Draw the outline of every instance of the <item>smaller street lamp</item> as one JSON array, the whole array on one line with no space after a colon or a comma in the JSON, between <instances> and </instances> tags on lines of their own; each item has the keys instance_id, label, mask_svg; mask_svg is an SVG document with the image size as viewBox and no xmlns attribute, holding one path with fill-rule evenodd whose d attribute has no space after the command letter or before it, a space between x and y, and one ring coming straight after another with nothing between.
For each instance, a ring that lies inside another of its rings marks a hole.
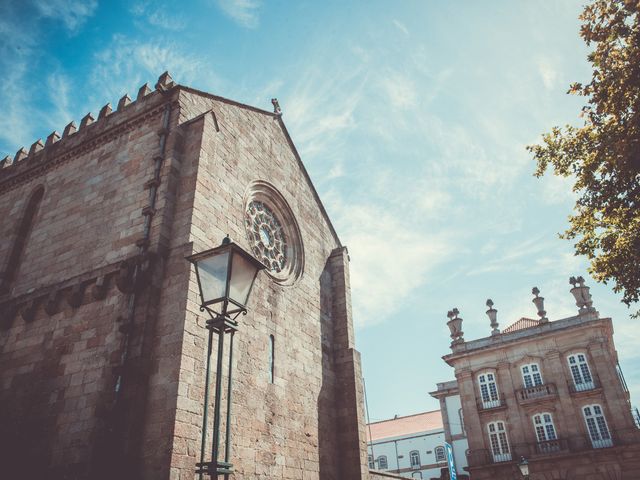
<instances>
[{"instance_id":1,"label":"smaller street lamp","mask_svg":"<svg viewBox=\"0 0 640 480\"><path fill-rule=\"evenodd\" d=\"M525 480L529 480L529 465L528 461L525 457L521 457L521 461L518 463L518 467L524 479Z\"/></svg>"},{"instance_id":2,"label":"smaller street lamp","mask_svg":"<svg viewBox=\"0 0 640 480\"><path fill-rule=\"evenodd\" d=\"M219 247L189 256L187 260L195 265L201 303L199 311L206 311L210 317L205 323L208 330L208 344L200 460L196 465L196 472L201 480L204 473L215 479L222 473L226 478L233 472L233 466L230 462L230 426L232 378L233 338L238 325L237 316L248 313L246 307L257 273L266 267L250 254L234 243L226 236ZM205 456L209 395L210 360L214 333L218 335L217 362L215 385L214 422L213 428L211 461L205 462ZM222 383L222 368L225 333L230 335L225 435L225 448L224 461L220 461L220 420Z\"/></svg>"}]
</instances>

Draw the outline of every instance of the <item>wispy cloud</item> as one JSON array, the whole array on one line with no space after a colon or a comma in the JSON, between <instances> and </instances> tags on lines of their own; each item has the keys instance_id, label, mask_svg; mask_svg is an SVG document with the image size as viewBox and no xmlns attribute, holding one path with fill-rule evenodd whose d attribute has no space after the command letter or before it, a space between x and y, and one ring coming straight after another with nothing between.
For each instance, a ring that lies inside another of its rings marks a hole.
<instances>
[{"instance_id":1,"label":"wispy cloud","mask_svg":"<svg viewBox=\"0 0 640 480\"><path fill-rule=\"evenodd\" d=\"M164 7L159 5L155 2L147 1L142 1L132 5L130 12L136 16L145 19L148 24L152 26L171 31L183 31L186 27L187 23L184 17L178 12L172 11L170 15Z\"/></svg>"},{"instance_id":2,"label":"wispy cloud","mask_svg":"<svg viewBox=\"0 0 640 480\"><path fill-rule=\"evenodd\" d=\"M16 62L11 65L11 69L6 71L4 80L5 84L4 88L0 90L0 104L3 105L3 112L0 116L0 139L12 149L25 145L32 141L33 127L29 117L26 113L29 109L29 97L25 89L21 85L24 76L27 72L27 67L26 63ZM15 152L0 152L0 158L9 153L12 155Z\"/></svg>"},{"instance_id":3,"label":"wispy cloud","mask_svg":"<svg viewBox=\"0 0 640 480\"><path fill-rule=\"evenodd\" d=\"M571 275L584 269L584 260L580 257L576 257L571 251L564 251L558 248L560 240L552 237L538 235L522 241L513 242L511 237L507 236L502 239L505 245L501 245L494 237L490 247L480 249L481 256L476 267L466 272L466 276L475 276L493 272L523 271L530 275L536 275L542 278L549 275L564 272Z\"/></svg>"},{"instance_id":4,"label":"wispy cloud","mask_svg":"<svg viewBox=\"0 0 640 480\"><path fill-rule=\"evenodd\" d=\"M536 61L538 72L546 89L551 90L557 85L558 77L558 73L552 62L549 58L539 57Z\"/></svg>"},{"instance_id":5,"label":"wispy cloud","mask_svg":"<svg viewBox=\"0 0 640 480\"><path fill-rule=\"evenodd\" d=\"M328 152L340 152L349 132L356 128L356 111L361 104L363 93L362 85L364 78L362 70L358 67L341 72L337 75L326 76L320 69L312 67L301 75L300 79L286 97L286 102L282 104L286 121L296 133L296 142L304 158L312 160L319 155L332 155Z\"/></svg>"},{"instance_id":6,"label":"wispy cloud","mask_svg":"<svg viewBox=\"0 0 640 480\"><path fill-rule=\"evenodd\" d=\"M259 24L259 12L262 2L259 0L217 0L218 5L226 15L233 19L237 23L242 26L248 28L256 28Z\"/></svg>"},{"instance_id":7,"label":"wispy cloud","mask_svg":"<svg viewBox=\"0 0 640 480\"><path fill-rule=\"evenodd\" d=\"M396 19L393 19L393 23L401 32L407 36L411 35L408 29L403 23Z\"/></svg>"},{"instance_id":8,"label":"wispy cloud","mask_svg":"<svg viewBox=\"0 0 640 480\"><path fill-rule=\"evenodd\" d=\"M0 92L0 105L2 109L2 115L0 115L0 140L9 146L11 150L32 141L33 129L33 121L27 113L31 110L31 98L26 86L25 78L28 73L33 54L37 49L37 37L34 33L35 29L32 21L28 28L18 23L15 10L16 6L10 2L1 2L0 7L0 36L3 40L0 44L0 68L4 73L4 85ZM2 157L8 152L0 152Z\"/></svg>"},{"instance_id":9,"label":"wispy cloud","mask_svg":"<svg viewBox=\"0 0 640 480\"><path fill-rule=\"evenodd\" d=\"M181 81L188 83L193 81L196 76L201 76L210 78L215 77L205 62L195 55L189 54L173 43L160 38L155 38L143 41L121 35L115 35L108 46L95 54L95 63L90 81L95 91L100 92L91 99L95 102L104 102L108 99L114 100L151 79L155 79L158 74L166 70L173 72L179 72Z\"/></svg>"},{"instance_id":10,"label":"wispy cloud","mask_svg":"<svg viewBox=\"0 0 640 480\"><path fill-rule=\"evenodd\" d=\"M573 186L575 183L575 178L571 176L569 177L562 177L555 175L546 175L538 180L542 190L541 201L548 205L556 205L565 204L568 202L574 202L577 198L577 193L573 191Z\"/></svg>"},{"instance_id":11,"label":"wispy cloud","mask_svg":"<svg viewBox=\"0 0 640 480\"><path fill-rule=\"evenodd\" d=\"M52 107L47 114L48 125L51 129L60 131L72 118L71 98L72 84L71 79L61 72L54 72L47 76L47 87Z\"/></svg>"},{"instance_id":12,"label":"wispy cloud","mask_svg":"<svg viewBox=\"0 0 640 480\"><path fill-rule=\"evenodd\" d=\"M62 22L70 33L74 33L94 14L98 4L97 0L36 0L34 4L39 14L43 17L56 19Z\"/></svg>"},{"instance_id":13,"label":"wispy cloud","mask_svg":"<svg viewBox=\"0 0 640 480\"><path fill-rule=\"evenodd\" d=\"M412 293L425 285L428 281L428 275L435 267L448 259L455 249L446 233L426 233L403 221L403 216L396 211L376 202L369 204L346 204L334 197L330 207L343 240L350 250L351 286L353 290L354 318L356 325L370 325L382 322ZM391 246L402 246L395 249Z\"/></svg>"},{"instance_id":14,"label":"wispy cloud","mask_svg":"<svg viewBox=\"0 0 640 480\"><path fill-rule=\"evenodd\" d=\"M397 72L392 72L383 75L380 81L382 86L388 97L388 100L392 106L399 108L407 108L414 105L417 97L416 90L414 83L409 76L401 74Z\"/></svg>"}]
</instances>

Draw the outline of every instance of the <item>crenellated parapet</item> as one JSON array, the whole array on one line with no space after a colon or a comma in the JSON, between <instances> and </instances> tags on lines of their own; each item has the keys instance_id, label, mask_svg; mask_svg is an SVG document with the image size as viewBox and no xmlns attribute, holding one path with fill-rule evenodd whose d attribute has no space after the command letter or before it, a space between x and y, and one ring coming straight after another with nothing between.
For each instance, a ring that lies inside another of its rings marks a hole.
<instances>
[{"instance_id":1,"label":"crenellated parapet","mask_svg":"<svg viewBox=\"0 0 640 480\"><path fill-rule=\"evenodd\" d=\"M155 91L150 89L146 83L139 89L136 100L132 101L129 95L125 95L117 102L117 110L114 112L109 102L101 108L96 118L92 113L88 113L81 120L78 128L73 120L63 130L62 135L55 131L48 135L44 142L40 139L33 143L29 149L21 147L14 156L7 155L0 160L0 184L10 183L5 187L10 187L10 184L24 173L33 171L36 176L38 168L82 153L88 148L94 148L103 142L109 140L133 127L138 123L161 113L161 108L155 109L155 103L162 104L164 101L163 96L177 85L166 71L159 78L155 86Z\"/></svg>"}]
</instances>

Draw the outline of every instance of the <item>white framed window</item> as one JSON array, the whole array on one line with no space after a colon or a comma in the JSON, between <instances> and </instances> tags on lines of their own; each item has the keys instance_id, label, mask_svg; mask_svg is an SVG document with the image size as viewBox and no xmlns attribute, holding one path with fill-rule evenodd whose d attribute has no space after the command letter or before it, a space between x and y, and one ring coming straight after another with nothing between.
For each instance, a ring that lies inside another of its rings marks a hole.
<instances>
[{"instance_id":1,"label":"white framed window","mask_svg":"<svg viewBox=\"0 0 640 480\"><path fill-rule=\"evenodd\" d=\"M613 441L603 412L601 406L596 404L583 407L583 413L593 448L603 448L613 446Z\"/></svg>"},{"instance_id":2,"label":"white framed window","mask_svg":"<svg viewBox=\"0 0 640 480\"><path fill-rule=\"evenodd\" d=\"M536 434L538 442L544 442L553 440L557 440L557 436L555 427L553 421L551 413L541 413L533 416L533 421Z\"/></svg>"},{"instance_id":3,"label":"white framed window","mask_svg":"<svg viewBox=\"0 0 640 480\"><path fill-rule=\"evenodd\" d=\"M419 452L415 450L410 452L410 462L411 468L420 468L421 464Z\"/></svg>"},{"instance_id":4,"label":"white framed window","mask_svg":"<svg viewBox=\"0 0 640 480\"><path fill-rule=\"evenodd\" d=\"M375 469L375 464L374 460L373 455L368 455L368 465L370 469Z\"/></svg>"},{"instance_id":5,"label":"white framed window","mask_svg":"<svg viewBox=\"0 0 640 480\"><path fill-rule=\"evenodd\" d=\"M438 462L442 462L446 461L446 455L445 450L443 446L439 446L435 448L435 461Z\"/></svg>"},{"instance_id":6,"label":"white framed window","mask_svg":"<svg viewBox=\"0 0 640 480\"><path fill-rule=\"evenodd\" d=\"M525 388L528 388L544 384L543 383L541 372L538 363L530 363L532 364L523 365L521 368L522 376Z\"/></svg>"},{"instance_id":7,"label":"white framed window","mask_svg":"<svg viewBox=\"0 0 640 480\"><path fill-rule=\"evenodd\" d=\"M388 465L387 458L385 455L380 455L377 460L379 469L382 470L388 469Z\"/></svg>"},{"instance_id":8,"label":"white framed window","mask_svg":"<svg viewBox=\"0 0 640 480\"><path fill-rule=\"evenodd\" d=\"M422 472L413 472L411 478L416 479L423 479Z\"/></svg>"},{"instance_id":9,"label":"white framed window","mask_svg":"<svg viewBox=\"0 0 640 480\"><path fill-rule=\"evenodd\" d=\"M488 423L487 428L494 462L498 462L511 461L511 454L509 446L507 434L504 422L499 421Z\"/></svg>"},{"instance_id":10,"label":"white framed window","mask_svg":"<svg viewBox=\"0 0 640 480\"><path fill-rule=\"evenodd\" d=\"M478 375L478 380L482 403L484 408L492 408L500 406L498 391L495 374L491 372L486 372Z\"/></svg>"},{"instance_id":11,"label":"white framed window","mask_svg":"<svg viewBox=\"0 0 640 480\"><path fill-rule=\"evenodd\" d=\"M577 391L583 391L595 388L592 375L587 361L586 354L582 353L576 353L567 357L575 387Z\"/></svg>"},{"instance_id":12,"label":"white framed window","mask_svg":"<svg viewBox=\"0 0 640 480\"><path fill-rule=\"evenodd\" d=\"M551 413L544 412L546 413L535 414L532 418L537 439L537 448L539 453L546 453L560 450L560 444L558 439L556 430Z\"/></svg>"}]
</instances>

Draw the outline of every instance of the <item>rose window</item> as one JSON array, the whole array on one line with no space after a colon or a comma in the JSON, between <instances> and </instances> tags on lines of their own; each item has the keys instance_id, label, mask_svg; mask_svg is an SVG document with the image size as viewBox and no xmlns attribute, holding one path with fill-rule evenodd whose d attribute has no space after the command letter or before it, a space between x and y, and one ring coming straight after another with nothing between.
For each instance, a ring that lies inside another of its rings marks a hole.
<instances>
[{"instance_id":1,"label":"rose window","mask_svg":"<svg viewBox=\"0 0 640 480\"><path fill-rule=\"evenodd\" d=\"M245 221L248 235L253 253L262 262L272 271L278 273L283 271L287 262L287 243L285 234L281 223L272 210L259 200L253 200L247 206L245 217Z\"/></svg>"}]
</instances>

